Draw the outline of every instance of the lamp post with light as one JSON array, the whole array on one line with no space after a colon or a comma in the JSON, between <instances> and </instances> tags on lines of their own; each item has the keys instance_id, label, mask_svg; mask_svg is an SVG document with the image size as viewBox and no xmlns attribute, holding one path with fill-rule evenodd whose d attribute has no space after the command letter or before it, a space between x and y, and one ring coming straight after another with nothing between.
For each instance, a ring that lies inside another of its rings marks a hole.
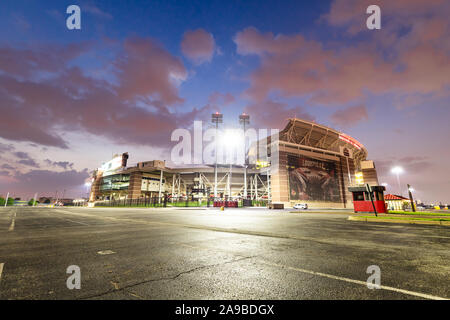
<instances>
[{"instance_id":1,"label":"lamp post with light","mask_svg":"<svg viewBox=\"0 0 450 320\"><path fill-rule=\"evenodd\" d=\"M246 125L250 123L250 117L247 113L242 113L239 117L239 122L243 125L243 129L244 149L244 154L245 158L244 165L244 199L247 199L247 167L248 163L246 153L247 150L246 145L246 137L245 135Z\"/></svg>"},{"instance_id":2,"label":"lamp post with light","mask_svg":"<svg viewBox=\"0 0 450 320\"><path fill-rule=\"evenodd\" d=\"M216 124L215 125L216 130L215 135L215 161L214 180L214 197L216 200L217 196L217 154L218 150L217 146L218 134L218 125L219 123L223 123L223 116L221 113L217 112L212 114L212 123Z\"/></svg>"},{"instance_id":3,"label":"lamp post with light","mask_svg":"<svg viewBox=\"0 0 450 320\"><path fill-rule=\"evenodd\" d=\"M412 210L412 212L415 212L414 200L413 199L412 192L415 190L408 184L407 184L409 196L410 201Z\"/></svg>"},{"instance_id":4,"label":"lamp post with light","mask_svg":"<svg viewBox=\"0 0 450 320\"><path fill-rule=\"evenodd\" d=\"M391 170L392 173L396 174L398 186L400 193L401 197L402 195L402 193L400 181L400 174L404 172L403 168L398 166L394 167Z\"/></svg>"}]
</instances>

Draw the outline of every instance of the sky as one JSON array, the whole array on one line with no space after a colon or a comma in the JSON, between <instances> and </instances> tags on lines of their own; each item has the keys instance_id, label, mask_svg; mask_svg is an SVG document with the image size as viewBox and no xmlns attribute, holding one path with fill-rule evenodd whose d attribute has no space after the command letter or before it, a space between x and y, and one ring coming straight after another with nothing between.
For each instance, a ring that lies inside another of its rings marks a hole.
<instances>
[{"instance_id":1,"label":"sky","mask_svg":"<svg viewBox=\"0 0 450 320\"><path fill-rule=\"evenodd\" d=\"M445 0L416 0L376 1L354 0L312 1L222 1L62 1L3 0L0 4L0 196L10 192L13 196L29 199L38 191L40 196L54 196L56 192L71 197L87 196L84 183L92 172L116 153L130 152L129 164L153 159L170 160L171 134L176 128L191 128L194 120L204 121L204 127L209 126L210 113L218 111L224 114L224 126L237 127L239 113L249 113L251 125L256 128L284 128L287 118L298 117L332 127L354 137L368 149L368 158L375 161L380 183L388 183L388 193L406 193L406 183L412 184L416 199L430 203L450 203L450 125L450 2ZM381 30L368 30L366 7L375 3L381 8ZM81 10L81 30L69 30L66 25L68 5L78 5ZM390 168L400 164L405 171L400 177L401 191Z\"/></svg>"}]
</instances>

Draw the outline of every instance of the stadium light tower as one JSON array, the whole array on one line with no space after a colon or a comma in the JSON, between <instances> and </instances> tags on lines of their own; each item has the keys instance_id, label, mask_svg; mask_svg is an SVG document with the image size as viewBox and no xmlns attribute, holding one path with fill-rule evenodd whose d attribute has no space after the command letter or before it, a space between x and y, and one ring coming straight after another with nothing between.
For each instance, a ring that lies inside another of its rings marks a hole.
<instances>
[{"instance_id":1,"label":"stadium light tower","mask_svg":"<svg viewBox=\"0 0 450 320\"><path fill-rule=\"evenodd\" d=\"M243 134L244 142L244 154L245 158L244 169L244 199L247 199L247 160L246 151L247 151L245 131L246 129L246 124L247 126L250 122L250 116L244 112L240 115L239 116L239 122L242 126L243 124L243 130L244 136Z\"/></svg>"},{"instance_id":2,"label":"stadium light tower","mask_svg":"<svg viewBox=\"0 0 450 320\"><path fill-rule=\"evenodd\" d=\"M212 114L212 123L216 124L215 125L216 130L215 137L215 161L214 180L214 198L218 197L217 196L217 153L218 147L217 149L218 131L218 127L219 123L223 123L223 114L217 112Z\"/></svg>"},{"instance_id":3,"label":"stadium light tower","mask_svg":"<svg viewBox=\"0 0 450 320\"><path fill-rule=\"evenodd\" d=\"M395 174L397 178L398 187L400 192L401 197L402 195L402 191L400 181L400 177L399 177L404 171L402 167L398 166L391 168L391 172Z\"/></svg>"}]
</instances>

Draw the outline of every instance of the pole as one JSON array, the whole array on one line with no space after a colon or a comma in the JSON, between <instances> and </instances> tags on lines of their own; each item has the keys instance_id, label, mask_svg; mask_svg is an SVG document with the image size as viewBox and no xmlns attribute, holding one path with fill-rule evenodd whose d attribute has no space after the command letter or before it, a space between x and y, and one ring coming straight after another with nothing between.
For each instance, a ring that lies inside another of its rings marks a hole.
<instances>
[{"instance_id":1,"label":"pole","mask_svg":"<svg viewBox=\"0 0 450 320\"><path fill-rule=\"evenodd\" d=\"M171 202L173 203L175 191L175 174L173 174L172 179L172 193Z\"/></svg>"},{"instance_id":2,"label":"pole","mask_svg":"<svg viewBox=\"0 0 450 320\"><path fill-rule=\"evenodd\" d=\"M352 183L351 175L349 165L348 157L346 157L347 168L348 172L349 185L353 184Z\"/></svg>"},{"instance_id":3,"label":"pole","mask_svg":"<svg viewBox=\"0 0 450 320\"><path fill-rule=\"evenodd\" d=\"M36 204L37 193L35 193L33 201L33 208Z\"/></svg>"},{"instance_id":4,"label":"pole","mask_svg":"<svg viewBox=\"0 0 450 320\"><path fill-rule=\"evenodd\" d=\"M232 163L230 163L229 181L229 198L231 202L231 196L232 188L231 183L232 185Z\"/></svg>"},{"instance_id":5,"label":"pole","mask_svg":"<svg viewBox=\"0 0 450 320\"><path fill-rule=\"evenodd\" d=\"M217 144L218 136L217 138L218 132L218 122L216 122L215 125L216 125L215 134L215 163L214 180L214 198L217 198L217 151L218 153Z\"/></svg>"},{"instance_id":6,"label":"pole","mask_svg":"<svg viewBox=\"0 0 450 320\"><path fill-rule=\"evenodd\" d=\"M239 120L242 125L243 123L243 129L244 149L244 157L245 155L244 164L244 199L247 199L247 166L248 166L246 154L247 150L246 141L246 137L245 132L246 134L246 124L250 124L250 117L248 114L244 113L239 116Z\"/></svg>"},{"instance_id":7,"label":"pole","mask_svg":"<svg viewBox=\"0 0 450 320\"><path fill-rule=\"evenodd\" d=\"M413 198L410 185L408 184L407 184L409 195L410 202L411 204L412 212L416 212L415 209Z\"/></svg>"},{"instance_id":8,"label":"pole","mask_svg":"<svg viewBox=\"0 0 450 320\"><path fill-rule=\"evenodd\" d=\"M399 190L401 197L402 195L402 191L400 182L399 173L396 173L398 185Z\"/></svg>"},{"instance_id":9,"label":"pole","mask_svg":"<svg viewBox=\"0 0 450 320\"><path fill-rule=\"evenodd\" d=\"M163 172L161 169L160 174L159 189L158 200L159 205L161 202L162 188Z\"/></svg>"},{"instance_id":10,"label":"pole","mask_svg":"<svg viewBox=\"0 0 450 320\"><path fill-rule=\"evenodd\" d=\"M377 216L377 211L373 200L372 193L372 189L371 189L369 184L366 184L366 189L368 193L370 199L374 210L375 216Z\"/></svg>"},{"instance_id":11,"label":"pole","mask_svg":"<svg viewBox=\"0 0 450 320\"><path fill-rule=\"evenodd\" d=\"M8 191L6 198L4 207L5 206L6 208L8 201L9 197L9 193Z\"/></svg>"}]
</instances>

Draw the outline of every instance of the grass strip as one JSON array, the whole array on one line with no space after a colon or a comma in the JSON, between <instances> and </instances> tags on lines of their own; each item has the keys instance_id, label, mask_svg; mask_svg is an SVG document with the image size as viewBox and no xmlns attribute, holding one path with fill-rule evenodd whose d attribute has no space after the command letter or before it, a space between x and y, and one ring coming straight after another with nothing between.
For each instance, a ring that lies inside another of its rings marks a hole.
<instances>
[{"instance_id":1,"label":"grass strip","mask_svg":"<svg viewBox=\"0 0 450 320\"><path fill-rule=\"evenodd\" d=\"M450 221L450 218L430 218L412 217L397 217L381 216L377 217L373 216L360 216L361 218L376 219L385 219L404 220L410 220L429 221Z\"/></svg>"}]
</instances>

